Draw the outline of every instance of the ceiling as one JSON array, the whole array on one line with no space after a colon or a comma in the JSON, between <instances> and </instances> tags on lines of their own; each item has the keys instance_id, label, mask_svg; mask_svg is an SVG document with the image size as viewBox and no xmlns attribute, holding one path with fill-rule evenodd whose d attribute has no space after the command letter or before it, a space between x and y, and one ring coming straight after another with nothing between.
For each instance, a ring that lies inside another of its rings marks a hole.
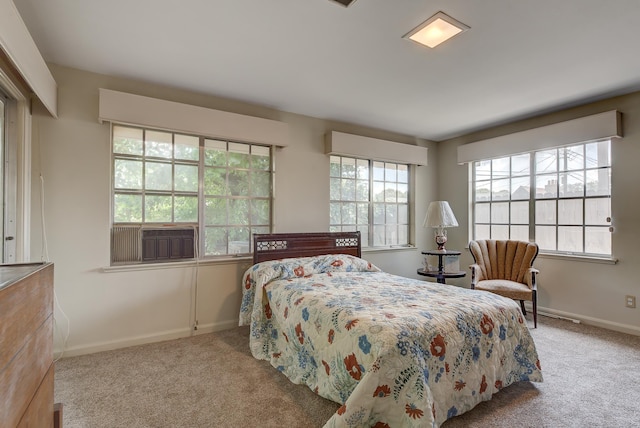
<instances>
[{"instance_id":1,"label":"ceiling","mask_svg":"<svg viewBox=\"0 0 640 428\"><path fill-rule=\"evenodd\" d=\"M83 70L156 83L324 119L336 120L438 141L492 126L600 99L640 90L640 24L640 2L636 0L357 0L347 8L331 0L136 0L82 1L76 0L13 0L46 61ZM431 50L401 37L440 10L472 28Z\"/></svg>"}]
</instances>

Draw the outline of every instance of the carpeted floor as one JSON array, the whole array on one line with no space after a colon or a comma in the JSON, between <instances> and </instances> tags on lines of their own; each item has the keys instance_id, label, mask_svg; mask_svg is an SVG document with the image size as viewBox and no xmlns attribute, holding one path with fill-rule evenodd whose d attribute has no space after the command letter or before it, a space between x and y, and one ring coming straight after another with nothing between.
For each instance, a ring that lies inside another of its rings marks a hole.
<instances>
[{"instance_id":1,"label":"carpeted floor","mask_svg":"<svg viewBox=\"0 0 640 428\"><path fill-rule=\"evenodd\" d=\"M182 427L321 427L339 406L316 395L305 386L292 384L266 362L255 360L248 350L248 329L243 327L211 334L64 359L56 363L55 399L64 404L63 428L141 427L147 428ZM538 349L544 376L544 383L521 382L506 388L469 412L445 422L442 428L473 427L640 427L640 337L549 318L541 317L537 329L531 330Z\"/></svg>"}]
</instances>

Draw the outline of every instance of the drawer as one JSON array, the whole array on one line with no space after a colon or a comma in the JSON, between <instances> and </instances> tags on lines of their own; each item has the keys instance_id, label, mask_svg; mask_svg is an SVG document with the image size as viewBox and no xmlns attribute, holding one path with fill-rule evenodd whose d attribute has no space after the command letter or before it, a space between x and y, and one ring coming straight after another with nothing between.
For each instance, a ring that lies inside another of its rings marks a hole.
<instances>
[{"instance_id":1,"label":"drawer","mask_svg":"<svg viewBox=\"0 0 640 428\"><path fill-rule=\"evenodd\" d=\"M17 427L18 428L49 428L53 427L54 423L54 365L51 365L39 388Z\"/></svg>"},{"instance_id":2,"label":"drawer","mask_svg":"<svg viewBox=\"0 0 640 428\"><path fill-rule=\"evenodd\" d=\"M18 281L0 290L0 372L7 366L17 352L24 347L29 338L53 312L53 265L49 264Z\"/></svg>"},{"instance_id":3,"label":"drawer","mask_svg":"<svg viewBox=\"0 0 640 428\"><path fill-rule=\"evenodd\" d=\"M0 396L0 428L13 428L18 424L32 401L46 374L53 366L52 356L53 352L53 315L50 315L38 329L27 337L27 342L0 373L0 384L5 388ZM53 422L53 398L49 401L51 413L49 419Z\"/></svg>"}]
</instances>

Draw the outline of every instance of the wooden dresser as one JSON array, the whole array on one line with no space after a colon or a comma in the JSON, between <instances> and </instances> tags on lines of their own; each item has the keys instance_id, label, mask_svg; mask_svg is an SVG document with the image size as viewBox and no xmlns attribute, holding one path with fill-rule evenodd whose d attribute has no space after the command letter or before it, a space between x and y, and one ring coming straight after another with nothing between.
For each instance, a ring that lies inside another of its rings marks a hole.
<instances>
[{"instance_id":1,"label":"wooden dresser","mask_svg":"<svg viewBox=\"0 0 640 428\"><path fill-rule=\"evenodd\" d=\"M0 265L0 428L28 427L45 428L54 426L54 376L53 351L53 263L31 263L29 264Z\"/></svg>"}]
</instances>

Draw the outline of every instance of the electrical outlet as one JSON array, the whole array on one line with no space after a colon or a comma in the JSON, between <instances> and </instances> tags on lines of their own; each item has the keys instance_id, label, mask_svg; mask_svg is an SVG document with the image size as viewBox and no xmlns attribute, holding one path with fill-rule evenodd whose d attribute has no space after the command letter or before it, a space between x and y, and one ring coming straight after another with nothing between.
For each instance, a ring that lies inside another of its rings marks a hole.
<instances>
[{"instance_id":1,"label":"electrical outlet","mask_svg":"<svg viewBox=\"0 0 640 428\"><path fill-rule=\"evenodd\" d=\"M636 308L636 296L631 295L627 295L625 296L626 302L626 307L631 308Z\"/></svg>"}]
</instances>

